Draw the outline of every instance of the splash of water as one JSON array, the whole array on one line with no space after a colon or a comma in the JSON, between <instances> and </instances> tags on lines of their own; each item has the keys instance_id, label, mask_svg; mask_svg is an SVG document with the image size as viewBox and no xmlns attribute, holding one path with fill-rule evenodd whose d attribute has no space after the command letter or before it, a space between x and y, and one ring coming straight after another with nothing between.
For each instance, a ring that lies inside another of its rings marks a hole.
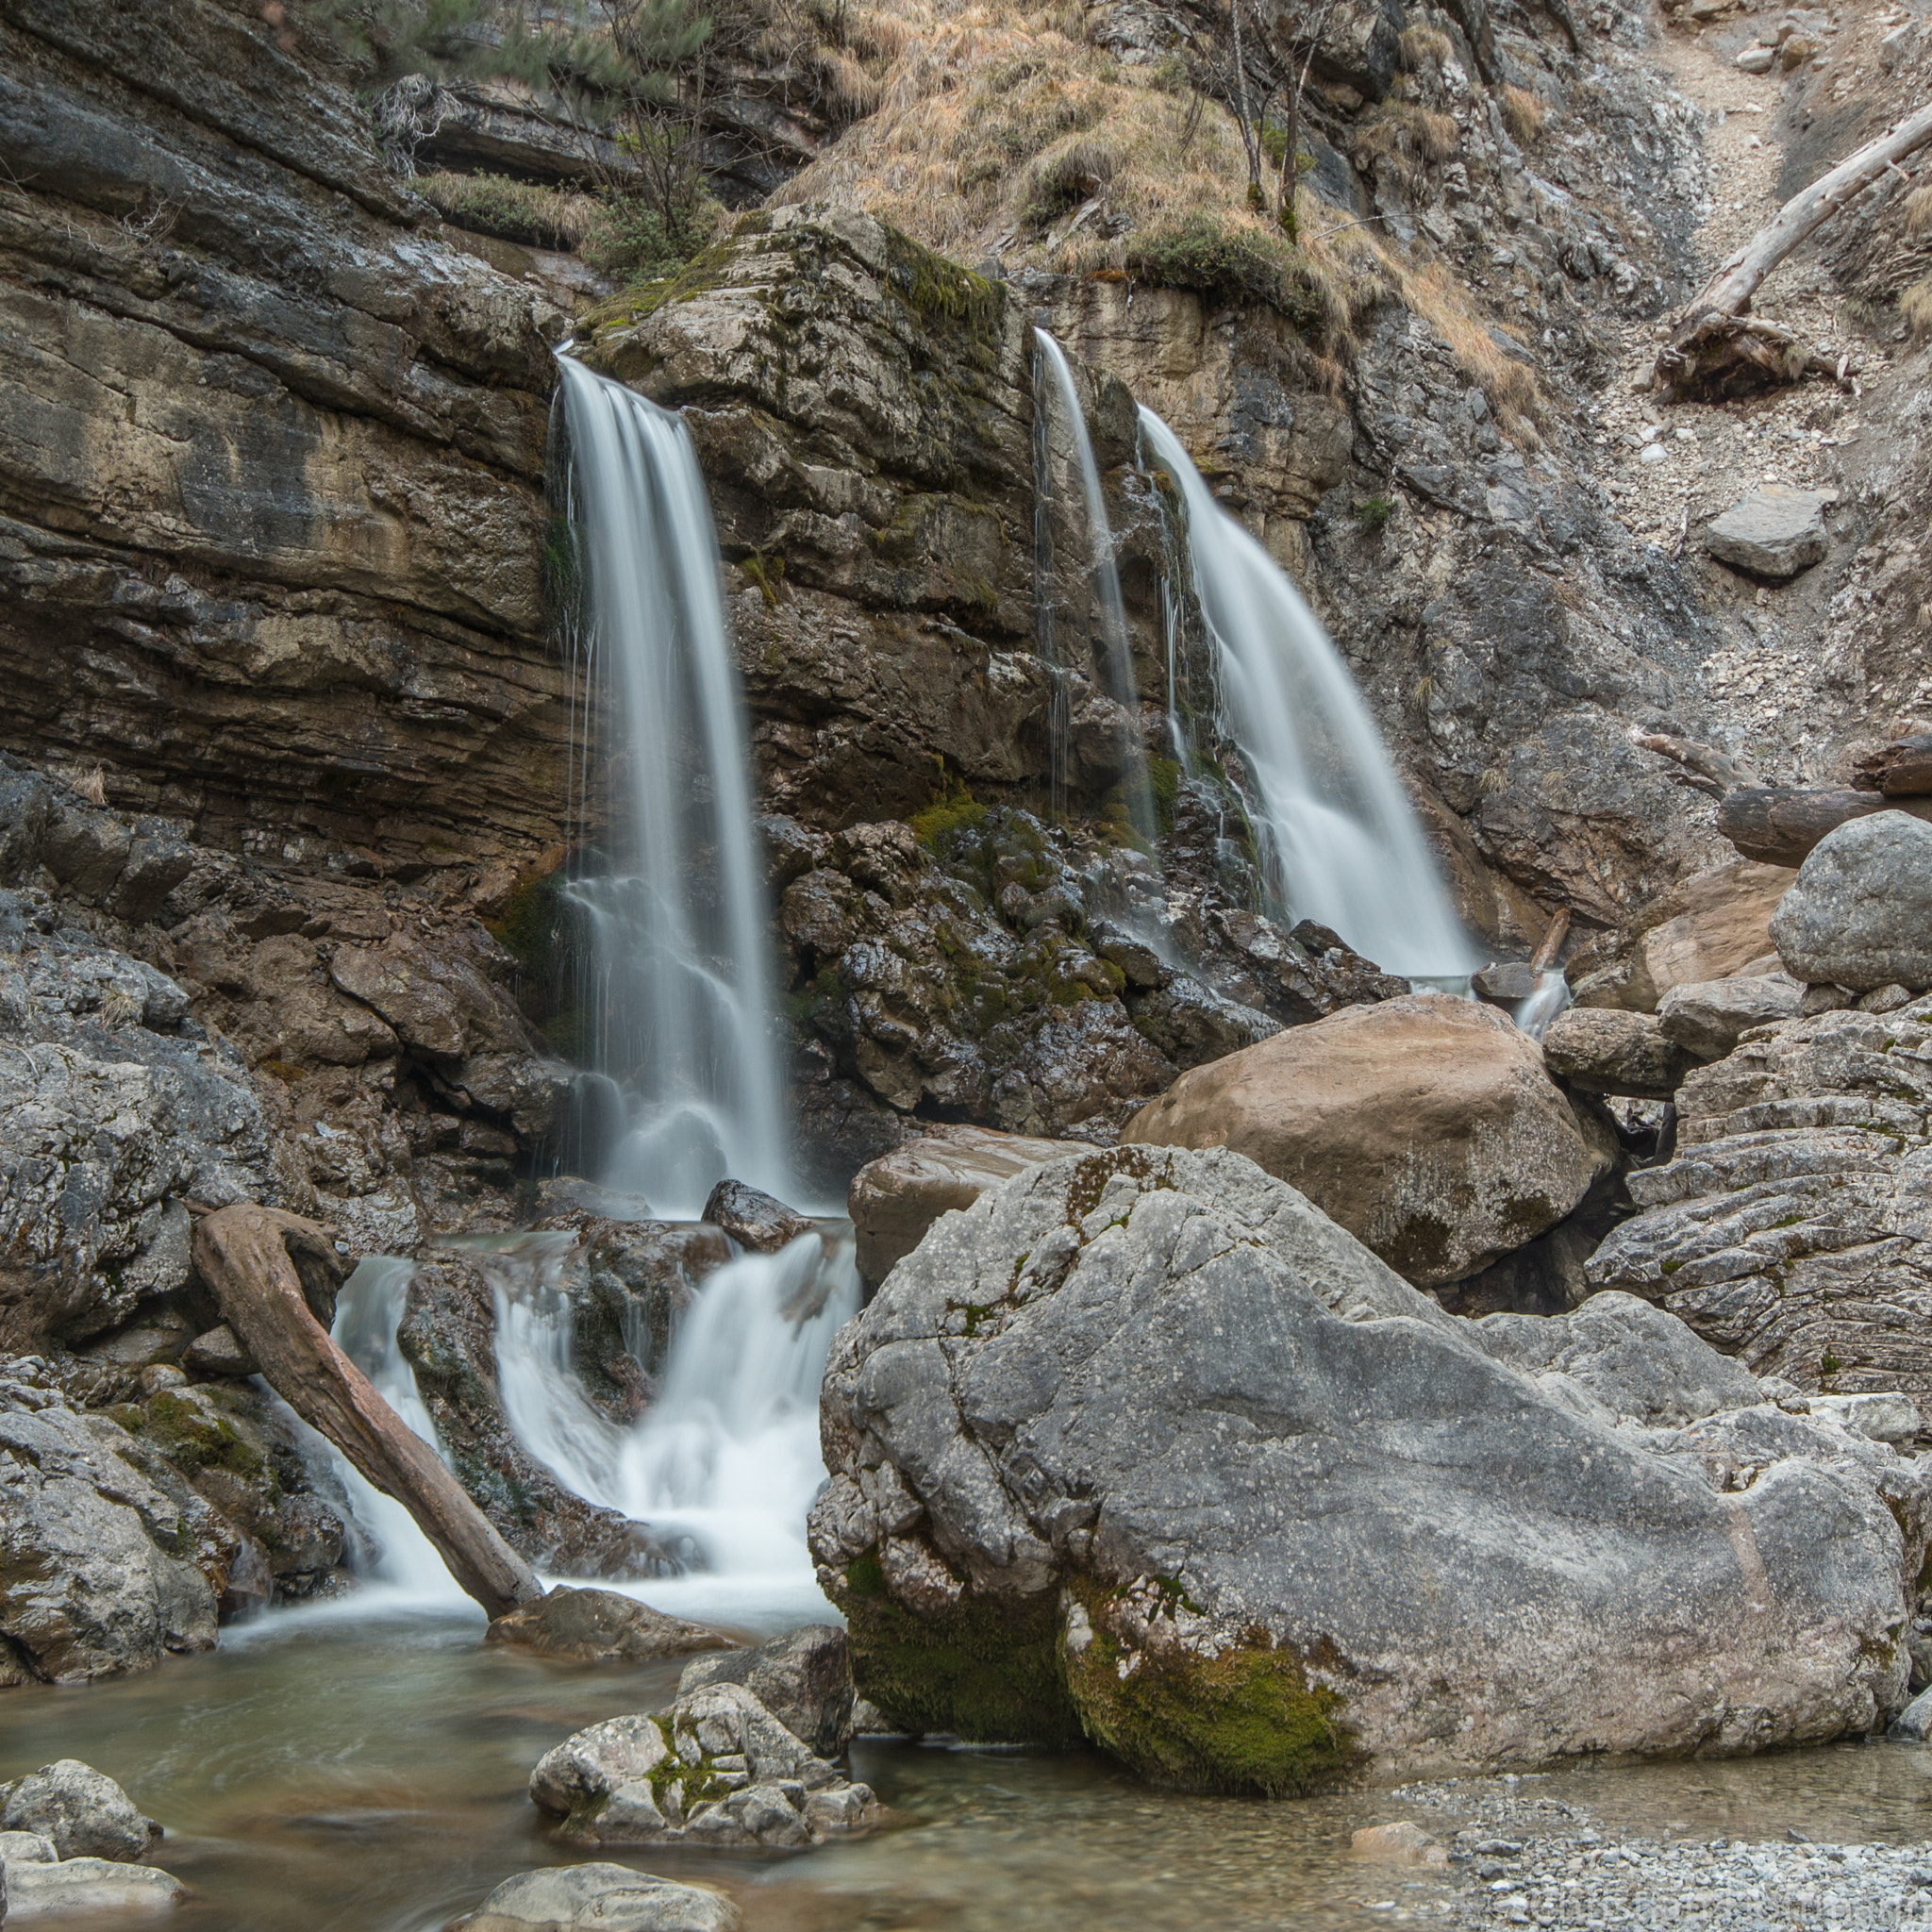
<instances>
[{"instance_id":1,"label":"splash of water","mask_svg":"<svg viewBox=\"0 0 1932 1932\"><path fill-rule=\"evenodd\" d=\"M1145 756L1139 732L1140 700L1129 644L1113 541L1087 422L1066 357L1053 335L1035 328L1036 619L1041 657L1058 671L1052 734L1053 809L1064 810L1069 717L1056 624L1057 562L1053 532L1057 522L1074 522L1091 560L1091 596L1101 645L1099 659L1106 689L1134 722L1123 788L1134 827L1151 844L1157 833ZM1068 497L1058 476L1069 470L1074 488Z\"/></svg>"},{"instance_id":2,"label":"splash of water","mask_svg":"<svg viewBox=\"0 0 1932 1932\"><path fill-rule=\"evenodd\" d=\"M1253 782L1253 820L1272 883L1291 919L1313 918L1389 971L1414 976L1461 974L1474 963L1415 816L1361 697L1327 635L1282 571L1255 540L1220 508L1172 430L1142 407L1141 431L1158 466L1169 473L1184 502L1194 590L1215 652L1222 702L1221 727L1240 747Z\"/></svg>"},{"instance_id":3,"label":"splash of water","mask_svg":"<svg viewBox=\"0 0 1932 1932\"><path fill-rule=\"evenodd\" d=\"M608 722L599 798L583 803L608 815L607 864L574 879L567 891L590 927L592 971L586 1000L591 1060L603 1081L590 1083L581 1113L607 1186L646 1195L661 1212L696 1213L712 1185L727 1174L786 1197L792 1188L766 943L768 912L755 836L743 700L722 603L716 537L703 477L679 418L566 357L558 358L570 464L567 500L582 585L577 645L590 703Z\"/></svg>"},{"instance_id":4,"label":"splash of water","mask_svg":"<svg viewBox=\"0 0 1932 1932\"><path fill-rule=\"evenodd\" d=\"M1564 972L1560 967L1539 970L1535 991L1516 1005L1512 1016L1517 1026L1533 1039L1541 1040L1553 1021L1573 1003L1573 994Z\"/></svg>"}]
</instances>

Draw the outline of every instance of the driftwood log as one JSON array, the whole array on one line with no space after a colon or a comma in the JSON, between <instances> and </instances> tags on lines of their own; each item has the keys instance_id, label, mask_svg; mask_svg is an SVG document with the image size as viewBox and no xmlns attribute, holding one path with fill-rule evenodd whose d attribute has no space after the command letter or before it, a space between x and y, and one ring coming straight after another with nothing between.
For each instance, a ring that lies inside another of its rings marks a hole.
<instances>
[{"instance_id":1,"label":"driftwood log","mask_svg":"<svg viewBox=\"0 0 1932 1932\"><path fill-rule=\"evenodd\" d=\"M1692 395L1711 400L1816 372L1844 382L1850 370L1848 356L1834 362L1800 343L1790 330L1750 315L1753 299L1767 275L1792 250L1846 204L1915 152L1932 142L1932 105L1926 105L1846 158L1785 204L1776 216L1719 268L1675 324L1670 340L1655 359L1649 382L1668 401Z\"/></svg>"},{"instance_id":2,"label":"driftwood log","mask_svg":"<svg viewBox=\"0 0 1932 1932\"><path fill-rule=\"evenodd\" d=\"M1718 829L1746 858L1795 868L1828 833L1851 820L1891 808L1932 822L1932 798L1889 797L1872 791L1765 788L1732 791L1722 799L1718 812Z\"/></svg>"},{"instance_id":3,"label":"driftwood log","mask_svg":"<svg viewBox=\"0 0 1932 1932\"><path fill-rule=\"evenodd\" d=\"M1907 797L1932 794L1932 733L1899 740L1857 759L1855 770L1855 783L1859 790L1874 791L1890 797Z\"/></svg>"},{"instance_id":4,"label":"driftwood log","mask_svg":"<svg viewBox=\"0 0 1932 1932\"><path fill-rule=\"evenodd\" d=\"M222 1314L272 1387L370 1481L407 1508L462 1588L493 1619L545 1594L529 1566L504 1541L432 1449L409 1430L331 1339L325 1326L344 1268L325 1232L312 1222L249 1203L207 1213L196 1224L192 1245L196 1266L219 1303Z\"/></svg>"}]
</instances>

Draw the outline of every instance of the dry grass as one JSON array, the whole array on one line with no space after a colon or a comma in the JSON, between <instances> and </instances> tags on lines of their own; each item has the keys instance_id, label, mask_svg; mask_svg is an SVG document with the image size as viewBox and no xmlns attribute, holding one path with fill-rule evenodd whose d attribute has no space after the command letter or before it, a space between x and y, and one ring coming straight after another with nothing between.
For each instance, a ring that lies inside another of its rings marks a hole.
<instances>
[{"instance_id":1,"label":"dry grass","mask_svg":"<svg viewBox=\"0 0 1932 1932\"><path fill-rule=\"evenodd\" d=\"M1453 44L1447 35L1439 29L1425 25L1410 26L1401 34L1399 44L1399 60L1405 70L1413 73L1431 66L1439 69L1453 58Z\"/></svg>"},{"instance_id":2,"label":"dry grass","mask_svg":"<svg viewBox=\"0 0 1932 1932\"><path fill-rule=\"evenodd\" d=\"M575 249L596 228L602 210L593 196L573 191L542 187L499 175L437 172L419 175L412 185L448 222L514 242L552 249Z\"/></svg>"},{"instance_id":3,"label":"dry grass","mask_svg":"<svg viewBox=\"0 0 1932 1932\"><path fill-rule=\"evenodd\" d=\"M1452 116L1424 108L1417 103L1391 95L1360 118L1352 146L1356 160L1366 165L1380 162L1390 164L1411 187L1421 182L1429 168L1445 162L1454 157L1459 142L1459 128Z\"/></svg>"},{"instance_id":4,"label":"dry grass","mask_svg":"<svg viewBox=\"0 0 1932 1932\"><path fill-rule=\"evenodd\" d=\"M1468 292L1441 261L1412 268L1392 256L1387 258L1405 306L1429 322L1448 348L1458 370L1486 392L1501 428L1514 440L1533 447L1541 445L1536 426L1542 397L1533 368L1508 355L1499 344L1491 329L1474 309Z\"/></svg>"},{"instance_id":5,"label":"dry grass","mask_svg":"<svg viewBox=\"0 0 1932 1932\"><path fill-rule=\"evenodd\" d=\"M103 768L98 764L88 770L75 774L70 781L75 791L85 800L96 806L104 806L107 802Z\"/></svg>"},{"instance_id":6,"label":"dry grass","mask_svg":"<svg viewBox=\"0 0 1932 1932\"><path fill-rule=\"evenodd\" d=\"M1514 85L1506 85L1503 91L1500 108L1503 121L1512 139L1522 147L1533 146L1543 134L1547 112L1543 104L1533 92Z\"/></svg>"},{"instance_id":7,"label":"dry grass","mask_svg":"<svg viewBox=\"0 0 1932 1932\"><path fill-rule=\"evenodd\" d=\"M1932 183L1913 189L1906 197L1902 206L1905 228L1907 235L1916 237L1932 231Z\"/></svg>"},{"instance_id":8,"label":"dry grass","mask_svg":"<svg viewBox=\"0 0 1932 1932\"><path fill-rule=\"evenodd\" d=\"M1922 339L1932 334L1932 275L1927 275L1906 289L1900 297L1899 306L1901 315L1911 329L1915 338Z\"/></svg>"}]
</instances>

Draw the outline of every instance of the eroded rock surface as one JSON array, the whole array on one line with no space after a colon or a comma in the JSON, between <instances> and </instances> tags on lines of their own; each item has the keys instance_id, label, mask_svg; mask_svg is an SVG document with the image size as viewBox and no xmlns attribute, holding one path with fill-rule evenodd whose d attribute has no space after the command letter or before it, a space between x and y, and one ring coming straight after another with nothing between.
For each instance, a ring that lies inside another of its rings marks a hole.
<instances>
[{"instance_id":1,"label":"eroded rock surface","mask_svg":"<svg viewBox=\"0 0 1932 1932\"><path fill-rule=\"evenodd\" d=\"M1788 1413L1687 1332L1658 1350L1657 1312L1605 1296L1578 1316L1470 1325L1441 1311L1293 1191L1237 1154L1132 1146L1034 1168L940 1223L833 1347L821 1413L832 1480L809 1523L821 1580L847 1614L858 1690L912 1725L984 1739L1089 1737L1150 1778L1191 1787L1303 1791L1348 1775L1540 1762L1583 1750L1740 1750L1868 1730L1905 1701L1908 1612L1932 1499L1914 1464L1835 1423Z\"/></svg>"}]
</instances>

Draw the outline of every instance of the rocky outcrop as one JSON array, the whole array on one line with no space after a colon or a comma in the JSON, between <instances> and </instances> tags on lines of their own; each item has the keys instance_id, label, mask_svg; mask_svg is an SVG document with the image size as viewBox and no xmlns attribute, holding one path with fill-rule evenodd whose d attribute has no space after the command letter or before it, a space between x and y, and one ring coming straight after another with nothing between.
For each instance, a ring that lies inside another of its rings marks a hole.
<instances>
[{"instance_id":1,"label":"rocky outcrop","mask_svg":"<svg viewBox=\"0 0 1932 1932\"><path fill-rule=\"evenodd\" d=\"M612 1718L578 1733L545 1755L530 1776L530 1796L539 1808L559 1820L558 1834L571 1842L597 1844L686 1843L698 1846L758 1845L791 1850L867 1830L879 1821L879 1807L869 1787L847 1780L791 1732L743 1685L717 1682L683 1692L658 1715Z\"/></svg>"},{"instance_id":2,"label":"rocky outcrop","mask_svg":"<svg viewBox=\"0 0 1932 1932\"><path fill-rule=\"evenodd\" d=\"M1790 972L1805 982L1836 984L1860 993L1896 983L1917 991L1932 985L1932 826L1897 811L1889 810L1839 826L1814 848L1771 923L1771 935Z\"/></svg>"},{"instance_id":3,"label":"rocky outcrop","mask_svg":"<svg viewBox=\"0 0 1932 1932\"><path fill-rule=\"evenodd\" d=\"M1615 1157L1614 1134L1596 1115L1572 1103L1545 1074L1540 1046L1491 1008L1437 994L1421 994L1346 1011L1188 1074L1126 1124L1123 1141L1174 1147L1227 1146L1296 1187L1409 1281L1430 1287L1459 1280L1547 1231L1574 1209Z\"/></svg>"},{"instance_id":4,"label":"rocky outcrop","mask_svg":"<svg viewBox=\"0 0 1932 1932\"><path fill-rule=\"evenodd\" d=\"M541 484L551 352L563 320L536 290L437 240L388 172L363 112L258 11L212 0L110 14L65 1L0 13L0 157L7 168L4 383L16 425L0 486L0 654L10 686L3 736L9 748L102 762L113 802L189 816L205 842L279 856L357 848L375 868L435 873L529 860L559 836L563 675L542 639Z\"/></svg>"},{"instance_id":5,"label":"rocky outcrop","mask_svg":"<svg viewBox=\"0 0 1932 1932\"><path fill-rule=\"evenodd\" d=\"M1639 1301L1602 1295L1577 1315L1468 1324L1442 1312L1295 1192L1236 1154L1124 1147L1030 1170L940 1223L833 1347L821 1410L831 1482L810 1517L821 1579L847 1615L858 1690L912 1725L984 1739L1089 1737L1148 1778L1196 1788L1294 1792L1346 1777L1544 1762L1574 1753L1733 1751L1870 1730L1905 1701L1907 1627L1932 1499L1915 1465L1859 1433L1775 1406L1763 1387Z\"/></svg>"},{"instance_id":6,"label":"rocky outcrop","mask_svg":"<svg viewBox=\"0 0 1932 1932\"><path fill-rule=\"evenodd\" d=\"M1932 1302L1932 1251L1925 1207L1932 1183L1932 1001L1922 999L1890 1014L1838 1010L1759 1029L1724 1058L1688 1076L1678 1091L1677 1154L1668 1164L1631 1174L1629 1191L1643 1212L1614 1230L1588 1266L1592 1285L1648 1296L1681 1318L1704 1339L1758 1372L1824 1391L1907 1391L1932 1423L1932 1370L1919 1336Z\"/></svg>"}]
</instances>

